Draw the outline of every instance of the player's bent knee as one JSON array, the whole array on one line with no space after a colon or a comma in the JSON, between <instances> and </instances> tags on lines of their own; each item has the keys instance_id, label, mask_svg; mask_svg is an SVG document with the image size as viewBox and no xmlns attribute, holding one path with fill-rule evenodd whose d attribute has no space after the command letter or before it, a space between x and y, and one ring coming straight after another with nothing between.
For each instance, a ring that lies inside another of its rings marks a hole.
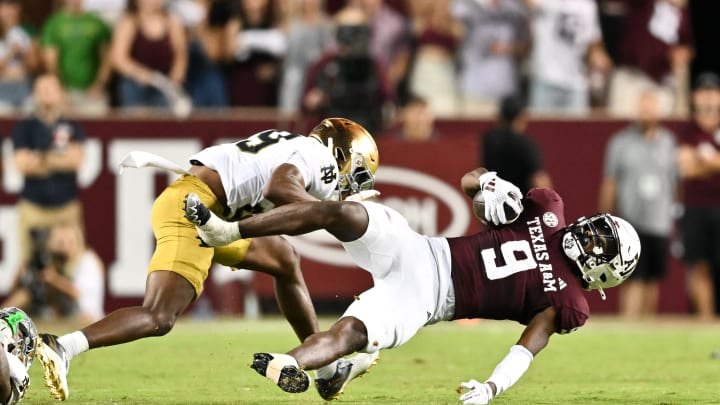
<instances>
[{"instance_id":1,"label":"player's bent knee","mask_svg":"<svg viewBox=\"0 0 720 405\"><path fill-rule=\"evenodd\" d=\"M353 347L356 351L365 348L367 345L368 340L367 329L362 321L352 316L348 316L341 319L333 326L332 331L340 338L346 341L348 345Z\"/></svg>"},{"instance_id":2,"label":"player's bent knee","mask_svg":"<svg viewBox=\"0 0 720 405\"><path fill-rule=\"evenodd\" d=\"M156 336L161 336L165 335L170 332L173 328L177 319L177 316L173 314L169 314L161 312L154 311L151 313L152 317L152 321L153 325L151 335Z\"/></svg>"},{"instance_id":3,"label":"player's bent knee","mask_svg":"<svg viewBox=\"0 0 720 405\"><path fill-rule=\"evenodd\" d=\"M288 241L283 238L277 238L281 241L275 244L274 243L273 255L277 261L276 266L277 266L276 273L282 275L289 276L301 274L300 265L300 255L292 245Z\"/></svg>"}]
</instances>

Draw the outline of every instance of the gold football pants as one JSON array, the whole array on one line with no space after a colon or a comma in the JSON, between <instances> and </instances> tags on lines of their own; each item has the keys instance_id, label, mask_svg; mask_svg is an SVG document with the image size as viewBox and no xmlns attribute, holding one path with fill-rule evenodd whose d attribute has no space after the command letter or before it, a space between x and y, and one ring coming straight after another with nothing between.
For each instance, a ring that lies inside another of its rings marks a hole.
<instances>
[{"instance_id":1,"label":"gold football pants","mask_svg":"<svg viewBox=\"0 0 720 405\"><path fill-rule=\"evenodd\" d=\"M181 177L169 186L158 196L153 205L152 212L152 227L156 240L156 247L148 268L148 273L158 270L165 270L174 272L180 275L191 283L195 290L197 298L202 293L204 281L208 276L208 272L212 262L233 267L238 265L244 260L252 239L242 239L225 246L212 248L200 246L195 227L184 216L184 197L191 192L196 193L204 204L217 215L222 215L223 208L207 185L198 178L187 175Z\"/></svg>"}]
</instances>

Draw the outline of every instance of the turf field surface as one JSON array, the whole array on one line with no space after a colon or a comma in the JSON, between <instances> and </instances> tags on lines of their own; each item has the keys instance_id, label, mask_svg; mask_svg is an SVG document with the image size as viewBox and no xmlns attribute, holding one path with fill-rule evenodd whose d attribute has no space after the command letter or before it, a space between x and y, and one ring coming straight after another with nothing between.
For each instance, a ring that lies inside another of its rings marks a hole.
<instances>
[{"instance_id":1,"label":"turf field surface","mask_svg":"<svg viewBox=\"0 0 720 405\"><path fill-rule=\"evenodd\" d=\"M701 324L682 318L645 322L621 322L611 318L594 317L579 331L563 336L553 336L548 347L539 354L524 377L512 388L495 399L493 404L720 404L720 323ZM249 367L254 352L283 352L297 343L289 326L281 319L254 321L235 319L203 321L186 319L181 321L169 335L96 350L80 355L73 360L69 376L70 394L67 404L324 404L312 387L304 394L285 394ZM512 322L482 321L470 324L444 323L425 328L410 342L399 348L381 352L379 362L366 376L351 383L336 404L458 404L455 388L464 380L486 378L519 336L522 326ZM40 363L36 361L31 370L31 386L22 404L54 404L43 384ZM38 329L59 333L71 330L69 325L38 323ZM325 319L321 326L328 327L332 320Z\"/></svg>"}]
</instances>

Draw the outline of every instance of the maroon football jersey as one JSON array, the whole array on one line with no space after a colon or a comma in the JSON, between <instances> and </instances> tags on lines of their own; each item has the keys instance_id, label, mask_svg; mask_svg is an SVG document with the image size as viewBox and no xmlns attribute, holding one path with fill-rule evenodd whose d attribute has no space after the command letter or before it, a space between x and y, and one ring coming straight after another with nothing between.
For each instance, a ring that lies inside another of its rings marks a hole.
<instances>
[{"instance_id":1,"label":"maroon football jersey","mask_svg":"<svg viewBox=\"0 0 720 405\"><path fill-rule=\"evenodd\" d=\"M523 201L524 211L514 223L491 229L466 237L448 238L452 260L452 278L455 291L456 305L454 318L512 319L527 325L535 315L550 306L555 307L558 314L556 333L567 333L583 325L589 315L589 307L576 264L569 260L564 253L561 244L565 225L563 201L555 191L547 189L531 189Z\"/></svg>"}]
</instances>

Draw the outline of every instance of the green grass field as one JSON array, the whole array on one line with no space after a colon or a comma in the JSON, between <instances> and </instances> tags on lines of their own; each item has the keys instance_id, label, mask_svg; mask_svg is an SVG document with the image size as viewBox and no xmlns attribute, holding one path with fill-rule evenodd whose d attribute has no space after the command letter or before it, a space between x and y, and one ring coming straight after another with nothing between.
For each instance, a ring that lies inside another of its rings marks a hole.
<instances>
[{"instance_id":1,"label":"green grass field","mask_svg":"<svg viewBox=\"0 0 720 405\"><path fill-rule=\"evenodd\" d=\"M720 324L702 325L680 319L646 323L622 323L612 319L592 318L584 328L567 336L554 336L549 346L537 357L524 377L511 389L494 400L493 404L673 404L720 403L720 358L714 359L712 353L720 357ZM279 352L290 348L297 343L288 325L280 319L257 321L234 320L196 321L182 320L168 336L83 353L72 361L70 380L70 404L323 404L313 387L304 394L285 394L249 368L252 354L259 351ZM446 323L425 328L404 347L381 352L379 363L366 376L351 383L337 404L458 404L455 386L466 379L485 379L516 340L523 327L512 322L484 321L473 325ZM40 364L37 360L31 370L31 387L22 404L54 403L43 384ZM39 328L63 333L68 327L41 324ZM330 319L322 321L323 327L330 325Z\"/></svg>"}]
</instances>

